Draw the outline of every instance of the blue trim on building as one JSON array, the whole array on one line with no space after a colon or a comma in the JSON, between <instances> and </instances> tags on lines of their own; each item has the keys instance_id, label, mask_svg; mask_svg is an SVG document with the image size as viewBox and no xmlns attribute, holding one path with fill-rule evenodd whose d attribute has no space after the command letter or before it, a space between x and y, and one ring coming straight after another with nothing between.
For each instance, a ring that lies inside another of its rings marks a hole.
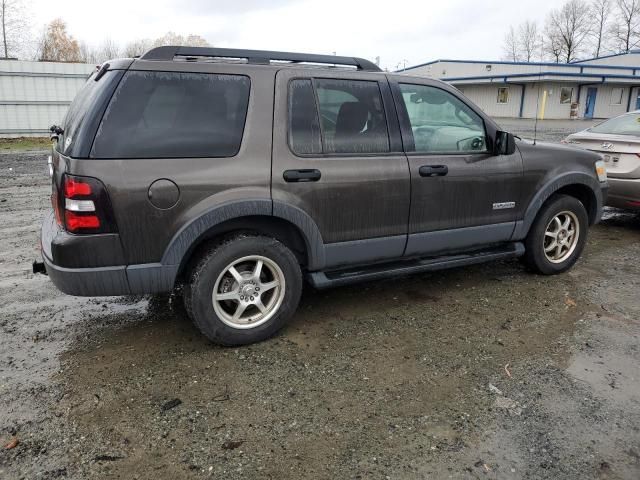
<instances>
[{"instance_id":1,"label":"blue trim on building","mask_svg":"<svg viewBox=\"0 0 640 480\"><path fill-rule=\"evenodd\" d=\"M440 80L447 82L477 80L484 80L503 79L505 84L509 78L515 78L536 77L540 78L544 76L550 76L580 78L588 79L599 78L601 79L601 83L604 83L606 79L610 78L627 79L636 79L639 77L632 75L593 74L568 73L556 72L541 72L537 73L527 73L503 75L483 76L457 77L448 77L440 78Z\"/></svg>"}]
</instances>

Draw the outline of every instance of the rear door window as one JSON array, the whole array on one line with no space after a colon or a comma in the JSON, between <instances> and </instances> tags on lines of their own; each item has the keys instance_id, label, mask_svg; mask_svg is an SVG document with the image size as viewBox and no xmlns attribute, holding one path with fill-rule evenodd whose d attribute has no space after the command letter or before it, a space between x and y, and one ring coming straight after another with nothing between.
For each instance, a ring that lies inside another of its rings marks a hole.
<instances>
[{"instance_id":1,"label":"rear door window","mask_svg":"<svg viewBox=\"0 0 640 480\"><path fill-rule=\"evenodd\" d=\"M326 154L341 153L362 154L385 153L390 151L388 129L379 85L377 81L332 79L315 79L311 80L292 80L289 89L289 131L291 148L295 153L304 154L322 153Z\"/></svg>"},{"instance_id":2,"label":"rear door window","mask_svg":"<svg viewBox=\"0 0 640 480\"><path fill-rule=\"evenodd\" d=\"M113 96L100 125L91 152L91 158L147 158L230 157L236 155L241 145L249 100L250 80L247 76L173 72L128 71L124 76Z\"/></svg>"}]
</instances>

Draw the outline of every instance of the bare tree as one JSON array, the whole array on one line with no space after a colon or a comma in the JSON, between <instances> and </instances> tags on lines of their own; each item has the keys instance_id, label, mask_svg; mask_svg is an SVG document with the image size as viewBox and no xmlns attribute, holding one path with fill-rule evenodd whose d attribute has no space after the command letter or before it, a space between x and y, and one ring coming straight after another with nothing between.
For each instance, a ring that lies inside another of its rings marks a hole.
<instances>
[{"instance_id":1,"label":"bare tree","mask_svg":"<svg viewBox=\"0 0 640 480\"><path fill-rule=\"evenodd\" d=\"M78 41L71 36L67 31L65 22L61 19L54 19L47 27L42 37L40 45L39 60L44 61L75 62L80 62L80 47Z\"/></svg>"},{"instance_id":2,"label":"bare tree","mask_svg":"<svg viewBox=\"0 0 640 480\"><path fill-rule=\"evenodd\" d=\"M543 48L546 57L556 63L560 63L561 56L563 55L563 42L561 38L555 30L547 23L545 27L543 44Z\"/></svg>"},{"instance_id":3,"label":"bare tree","mask_svg":"<svg viewBox=\"0 0 640 480\"><path fill-rule=\"evenodd\" d=\"M17 57L28 41L29 27L23 2L22 0L0 0L0 22L2 49L0 52L0 58L4 58Z\"/></svg>"},{"instance_id":4,"label":"bare tree","mask_svg":"<svg viewBox=\"0 0 640 480\"><path fill-rule=\"evenodd\" d=\"M611 34L617 44L617 49L621 52L628 52L640 43L640 0L617 0L617 10L615 19L611 29Z\"/></svg>"},{"instance_id":5,"label":"bare tree","mask_svg":"<svg viewBox=\"0 0 640 480\"><path fill-rule=\"evenodd\" d=\"M135 57L140 56L147 51L153 47L154 42L150 39L139 39L129 43L125 46L123 54L127 57Z\"/></svg>"},{"instance_id":6,"label":"bare tree","mask_svg":"<svg viewBox=\"0 0 640 480\"><path fill-rule=\"evenodd\" d=\"M609 18L611 11L611 0L592 0L591 7L591 12L593 20L593 28L590 35L593 42L593 56L598 57L605 51L607 50L608 44L608 38L607 33L609 29Z\"/></svg>"},{"instance_id":7,"label":"bare tree","mask_svg":"<svg viewBox=\"0 0 640 480\"><path fill-rule=\"evenodd\" d=\"M538 28L536 22L530 21L525 21L516 28L511 26L504 39L503 49L504 53L504 59L515 62L520 61L525 61L529 62L535 59L538 55L541 38L538 32Z\"/></svg>"},{"instance_id":8,"label":"bare tree","mask_svg":"<svg viewBox=\"0 0 640 480\"><path fill-rule=\"evenodd\" d=\"M198 46L210 46L207 40L200 36L193 34L183 35L172 32L168 32L164 35L156 39L139 39L128 43L125 47L123 53L128 57L135 57L143 54L150 49L155 47L169 45Z\"/></svg>"},{"instance_id":9,"label":"bare tree","mask_svg":"<svg viewBox=\"0 0 640 480\"><path fill-rule=\"evenodd\" d=\"M519 47L517 35L515 30L513 26L511 26L508 33L505 35L503 48L504 54L504 60L516 62L520 60L519 51Z\"/></svg>"},{"instance_id":10,"label":"bare tree","mask_svg":"<svg viewBox=\"0 0 640 480\"><path fill-rule=\"evenodd\" d=\"M593 27L590 6L583 0L569 0L561 8L552 10L547 18L546 31L546 45L550 54L557 58L557 62L561 60L567 63L577 59L583 50Z\"/></svg>"},{"instance_id":11,"label":"bare tree","mask_svg":"<svg viewBox=\"0 0 640 480\"><path fill-rule=\"evenodd\" d=\"M540 37L538 33L538 27L536 22L527 20L518 27L518 43L523 59L528 62L532 61L538 55L540 47Z\"/></svg>"}]
</instances>

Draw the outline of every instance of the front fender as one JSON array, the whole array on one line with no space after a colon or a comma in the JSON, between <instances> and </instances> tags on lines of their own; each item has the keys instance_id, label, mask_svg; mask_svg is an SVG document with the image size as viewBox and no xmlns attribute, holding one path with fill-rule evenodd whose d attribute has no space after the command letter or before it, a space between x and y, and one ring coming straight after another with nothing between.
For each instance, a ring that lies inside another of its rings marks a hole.
<instances>
[{"instance_id":1,"label":"front fender","mask_svg":"<svg viewBox=\"0 0 640 480\"><path fill-rule=\"evenodd\" d=\"M571 185L582 185L588 187L593 193L596 203L596 221L599 219L602 213L604 198L602 190L603 186L596 178L584 172L576 171L569 171L556 176L543 185L537 192L531 200L524 213L523 220L517 221L512 240L521 240L525 238L530 228L543 204L555 193L564 187Z\"/></svg>"}]
</instances>

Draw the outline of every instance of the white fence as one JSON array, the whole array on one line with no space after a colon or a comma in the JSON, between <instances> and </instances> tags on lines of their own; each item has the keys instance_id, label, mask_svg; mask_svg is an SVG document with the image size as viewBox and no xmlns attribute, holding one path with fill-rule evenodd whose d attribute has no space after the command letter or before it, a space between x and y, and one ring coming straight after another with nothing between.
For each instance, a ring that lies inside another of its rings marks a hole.
<instances>
[{"instance_id":1,"label":"white fence","mask_svg":"<svg viewBox=\"0 0 640 480\"><path fill-rule=\"evenodd\" d=\"M60 123L76 93L81 88L89 74L95 69L95 64L20 61L16 60L0 60L0 137L47 136L51 125Z\"/></svg>"}]
</instances>

